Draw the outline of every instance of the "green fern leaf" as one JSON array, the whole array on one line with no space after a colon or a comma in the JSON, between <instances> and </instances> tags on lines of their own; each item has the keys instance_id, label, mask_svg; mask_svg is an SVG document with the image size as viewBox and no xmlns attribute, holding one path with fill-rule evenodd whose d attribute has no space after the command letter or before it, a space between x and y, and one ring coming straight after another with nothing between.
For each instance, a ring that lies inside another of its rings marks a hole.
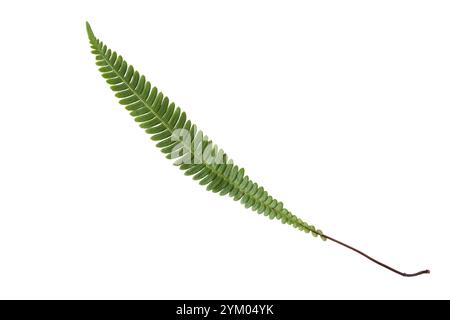
<instances>
[{"instance_id":1,"label":"green fern leaf","mask_svg":"<svg viewBox=\"0 0 450 320\"><path fill-rule=\"evenodd\" d=\"M158 142L156 146L165 154L168 159L174 159L175 163L187 176L191 176L208 190L223 196L227 195L249 208L272 219L277 219L307 233L311 233L314 237L322 236L322 240L326 240L321 231L303 221L284 207L283 203L274 198L261 186L254 182L246 175L244 170L233 163L231 159L199 130L195 124L188 120L186 114L140 74L119 55L110 49L94 35L89 23L86 23L88 36L93 53L96 57L96 62L103 77L113 90L120 103L151 137L151 139ZM181 142L177 139L176 135L183 136Z\"/></svg>"},{"instance_id":2,"label":"green fern leaf","mask_svg":"<svg viewBox=\"0 0 450 320\"><path fill-rule=\"evenodd\" d=\"M148 81L119 55L110 49L94 35L90 25L86 22L87 31L92 51L96 58L96 63L103 77L114 92L120 103L150 136L152 140L157 142L156 146L183 171L185 175L190 176L209 191L223 195L227 195L248 208L271 219L277 219L315 237L319 236L323 240L330 240L352 250L383 267L403 276L409 277L431 273L428 269L410 274L401 272L378 261L358 250L325 234L320 230L300 219L284 207L283 203L274 198L261 186L251 180L245 173L244 169L239 167L200 130L189 120L184 112Z\"/></svg>"}]
</instances>

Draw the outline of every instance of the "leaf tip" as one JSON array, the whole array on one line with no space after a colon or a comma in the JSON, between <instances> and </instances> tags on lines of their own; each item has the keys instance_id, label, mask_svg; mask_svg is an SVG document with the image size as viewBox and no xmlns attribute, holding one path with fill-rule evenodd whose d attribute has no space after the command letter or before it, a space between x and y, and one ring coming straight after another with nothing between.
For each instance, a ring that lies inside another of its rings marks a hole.
<instances>
[{"instance_id":1,"label":"leaf tip","mask_svg":"<svg viewBox=\"0 0 450 320\"><path fill-rule=\"evenodd\" d=\"M88 21L86 21L86 28L88 36L90 39L93 38L95 38L94 34L90 25Z\"/></svg>"}]
</instances>

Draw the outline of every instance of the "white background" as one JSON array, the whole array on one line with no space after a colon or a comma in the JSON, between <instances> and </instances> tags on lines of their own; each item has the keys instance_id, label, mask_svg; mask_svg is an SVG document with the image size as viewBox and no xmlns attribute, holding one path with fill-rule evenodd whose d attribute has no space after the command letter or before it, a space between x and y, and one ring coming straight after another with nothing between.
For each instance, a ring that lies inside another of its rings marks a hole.
<instances>
[{"instance_id":1,"label":"white background","mask_svg":"<svg viewBox=\"0 0 450 320\"><path fill-rule=\"evenodd\" d=\"M444 1L3 1L0 6L1 61L0 144L0 298L194 298L308 299L317 298L449 298L450 134L450 4ZM89 20L97 36L122 55L187 112L188 116L256 180L302 219L408 273L430 267L432 275L408 279L400 277L331 242L324 243L290 227L255 214L228 198L209 193L171 165L121 106L99 74L89 48L84 23Z\"/></svg>"}]
</instances>

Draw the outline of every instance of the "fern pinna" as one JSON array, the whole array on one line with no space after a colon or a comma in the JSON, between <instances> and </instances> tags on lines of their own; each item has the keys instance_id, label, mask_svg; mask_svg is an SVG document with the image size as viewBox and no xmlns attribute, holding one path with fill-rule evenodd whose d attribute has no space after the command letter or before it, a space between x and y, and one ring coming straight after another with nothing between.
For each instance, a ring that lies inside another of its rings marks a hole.
<instances>
[{"instance_id":1,"label":"fern pinna","mask_svg":"<svg viewBox=\"0 0 450 320\"><path fill-rule=\"evenodd\" d=\"M285 208L282 202L274 198L261 186L251 180L245 173L244 169L239 167L220 149L191 122L183 111L172 102L143 76L130 65L119 55L110 49L94 35L90 25L86 22L87 31L92 51L96 58L96 63L103 77L113 90L120 103L150 136L152 140L157 142L156 146L183 171L185 175L191 176L208 190L221 195L227 195L236 201L240 201L245 207L264 215L271 219L277 219L315 237L319 237L323 240L330 240L353 250L385 268L404 276L413 276L430 272L426 270L412 274L402 273L368 256L360 251L326 235L314 226L304 221Z\"/></svg>"}]
</instances>

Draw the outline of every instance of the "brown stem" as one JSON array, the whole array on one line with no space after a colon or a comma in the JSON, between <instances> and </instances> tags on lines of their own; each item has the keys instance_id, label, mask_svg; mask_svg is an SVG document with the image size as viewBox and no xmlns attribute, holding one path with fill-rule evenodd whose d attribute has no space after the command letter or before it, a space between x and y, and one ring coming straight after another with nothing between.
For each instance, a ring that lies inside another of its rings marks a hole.
<instances>
[{"instance_id":1,"label":"brown stem","mask_svg":"<svg viewBox=\"0 0 450 320\"><path fill-rule=\"evenodd\" d=\"M320 235L323 237L336 243L354 251L375 263L393 272L405 277L412 277L417 276L423 274L429 274L431 270L425 270L410 274L408 273L401 272L373 258L359 250L353 247L333 238L329 236L325 235Z\"/></svg>"}]
</instances>

